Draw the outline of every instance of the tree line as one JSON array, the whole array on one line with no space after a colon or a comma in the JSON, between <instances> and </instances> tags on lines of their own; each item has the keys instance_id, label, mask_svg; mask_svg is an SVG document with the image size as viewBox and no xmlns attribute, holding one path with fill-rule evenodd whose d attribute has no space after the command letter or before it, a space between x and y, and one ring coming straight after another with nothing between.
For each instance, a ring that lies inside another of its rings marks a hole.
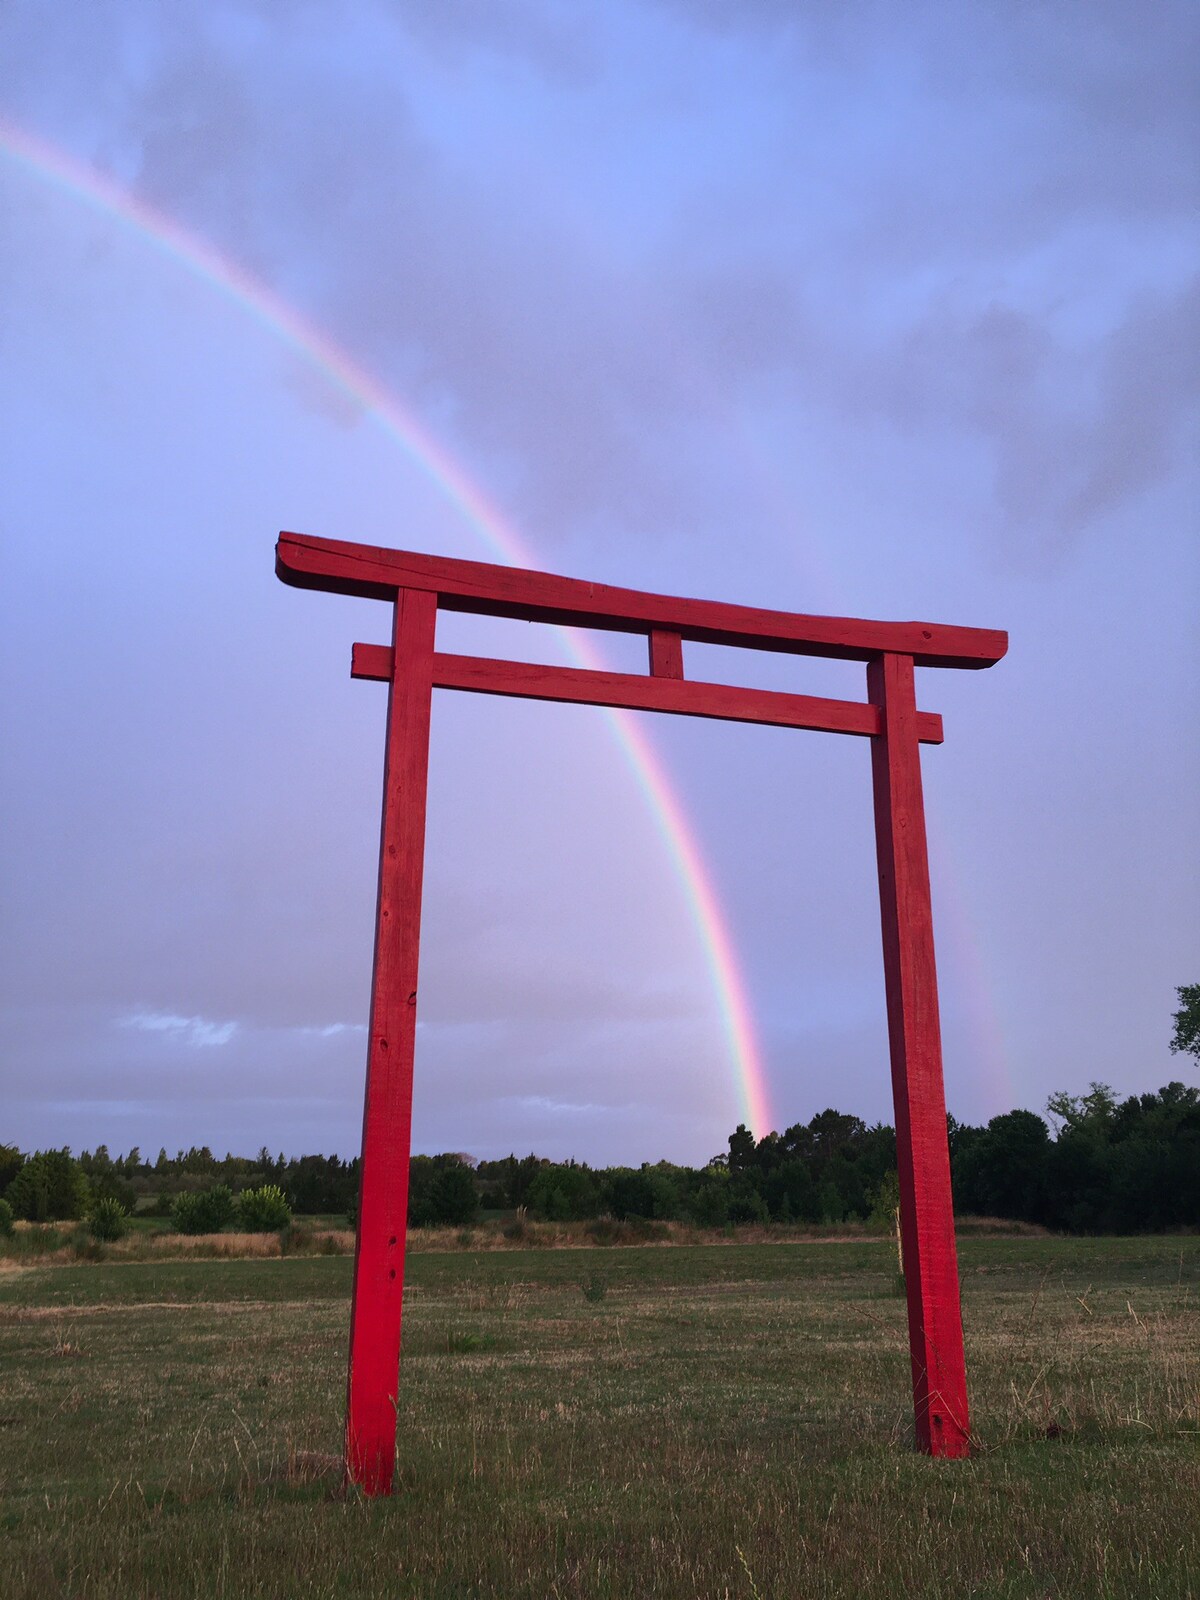
<instances>
[{"instance_id":1,"label":"tree line","mask_svg":"<svg viewBox=\"0 0 1200 1600\"><path fill-rule=\"evenodd\" d=\"M757 1139L741 1124L728 1137L728 1148L699 1168L667 1163L602 1167L529 1155L478 1161L457 1152L412 1157L408 1215L412 1226L467 1225L489 1214L562 1221L687 1221L702 1226L887 1220L897 1201L895 1129L829 1108L809 1120ZM947 1119L956 1212L1033 1223L1064 1232L1131 1232L1200 1227L1200 1090L1173 1081L1156 1093L1119 1099L1108 1086L1095 1083L1085 1095L1054 1094L1047 1103L1048 1120L1028 1110L1009 1111L978 1127ZM184 1214L189 1198L219 1190L233 1197L274 1185L295 1214L355 1218L360 1160L318 1155L217 1158L207 1146L145 1160L138 1148L114 1156L103 1145L74 1157L68 1149L26 1153L0 1145L0 1196L16 1217L36 1221L83 1217L101 1200L164 1217Z\"/></svg>"}]
</instances>

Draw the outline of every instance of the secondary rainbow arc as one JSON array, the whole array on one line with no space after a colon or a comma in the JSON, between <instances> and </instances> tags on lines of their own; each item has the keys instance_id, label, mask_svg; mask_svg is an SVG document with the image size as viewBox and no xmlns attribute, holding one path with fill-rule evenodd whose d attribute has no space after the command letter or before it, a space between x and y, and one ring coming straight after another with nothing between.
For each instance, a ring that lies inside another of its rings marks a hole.
<instances>
[{"instance_id":1,"label":"secondary rainbow arc","mask_svg":"<svg viewBox=\"0 0 1200 1600\"><path fill-rule=\"evenodd\" d=\"M337 388L365 409L442 491L484 543L511 565L539 566L525 542L441 442L384 385L288 303L233 262L128 191L51 144L10 123L0 122L0 149L30 172L136 231L173 260L248 311ZM745 985L724 914L694 829L655 749L629 714L605 710L605 715L641 792L675 872L697 932L721 1020L743 1118L759 1137L773 1126L766 1078ZM603 660L583 636L558 629L568 653L586 667L603 667Z\"/></svg>"}]
</instances>

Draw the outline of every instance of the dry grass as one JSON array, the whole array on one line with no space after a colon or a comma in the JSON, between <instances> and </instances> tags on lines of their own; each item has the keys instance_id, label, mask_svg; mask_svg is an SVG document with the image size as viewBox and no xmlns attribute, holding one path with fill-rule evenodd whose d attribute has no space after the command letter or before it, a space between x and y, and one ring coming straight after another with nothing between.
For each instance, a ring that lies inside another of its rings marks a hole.
<instances>
[{"instance_id":1,"label":"dry grass","mask_svg":"<svg viewBox=\"0 0 1200 1600\"><path fill-rule=\"evenodd\" d=\"M502 1224L491 1222L469 1227L430 1227L410 1230L407 1237L408 1252L442 1254L454 1251L491 1252L570 1249L653 1248L763 1244L884 1242L891 1236L862 1222L828 1226L797 1224L745 1225L705 1229L690 1223L674 1221L615 1220L606 1218L593 1221L549 1222L527 1219Z\"/></svg>"},{"instance_id":2,"label":"dry grass","mask_svg":"<svg viewBox=\"0 0 1200 1600\"><path fill-rule=\"evenodd\" d=\"M102 1263L200 1259L228 1260L278 1258L284 1255L352 1255L356 1238L352 1230L298 1223L283 1234L224 1231L212 1234L191 1235L178 1233L166 1226L159 1228L135 1227L120 1240L103 1244L92 1241L83 1227L70 1224L17 1223L8 1254L0 1254L0 1270L11 1271L34 1265L73 1265L82 1262Z\"/></svg>"},{"instance_id":3,"label":"dry grass","mask_svg":"<svg viewBox=\"0 0 1200 1600\"><path fill-rule=\"evenodd\" d=\"M466 1227L433 1227L408 1230L407 1249L410 1254L491 1253L588 1249L689 1247L718 1245L887 1243L891 1234L859 1222L833 1226L771 1224L707 1229L683 1222L614 1221L548 1222L522 1219L514 1223L493 1221ZM352 1229L299 1219L283 1235L229 1231L194 1236L175 1232L165 1223L159 1226L137 1225L119 1241L103 1244L91 1240L82 1224L17 1222L12 1238L0 1241L0 1274L35 1265L201 1259L255 1259L302 1255L353 1255L356 1238ZM1044 1229L993 1218L965 1218L958 1221L959 1236L1045 1237Z\"/></svg>"}]
</instances>

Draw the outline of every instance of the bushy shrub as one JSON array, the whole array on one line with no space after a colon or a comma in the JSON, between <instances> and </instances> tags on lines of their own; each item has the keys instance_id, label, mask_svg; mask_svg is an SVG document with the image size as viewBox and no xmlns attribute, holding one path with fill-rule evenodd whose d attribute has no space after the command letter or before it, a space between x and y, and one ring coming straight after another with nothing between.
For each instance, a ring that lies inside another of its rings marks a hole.
<instances>
[{"instance_id":1,"label":"bushy shrub","mask_svg":"<svg viewBox=\"0 0 1200 1600\"><path fill-rule=\"evenodd\" d=\"M105 1196L94 1202L88 1217L88 1231L93 1239L106 1242L116 1241L125 1235L128 1223L128 1214L124 1206L115 1197Z\"/></svg>"},{"instance_id":2,"label":"bushy shrub","mask_svg":"<svg viewBox=\"0 0 1200 1600\"><path fill-rule=\"evenodd\" d=\"M13 1233L13 1209L6 1199L0 1199L0 1237L11 1237Z\"/></svg>"},{"instance_id":3,"label":"bushy shrub","mask_svg":"<svg viewBox=\"0 0 1200 1600\"><path fill-rule=\"evenodd\" d=\"M81 1218L87 1208L90 1196L87 1179L79 1165L65 1148L36 1153L22 1165L10 1183L5 1196L16 1217L35 1222Z\"/></svg>"},{"instance_id":4,"label":"bushy shrub","mask_svg":"<svg viewBox=\"0 0 1200 1600\"><path fill-rule=\"evenodd\" d=\"M730 1185L728 1217L730 1222L737 1224L760 1224L769 1221L769 1212L764 1198L759 1191L743 1179L739 1179Z\"/></svg>"},{"instance_id":5,"label":"bushy shrub","mask_svg":"<svg viewBox=\"0 0 1200 1600\"><path fill-rule=\"evenodd\" d=\"M249 1232L277 1232L288 1226L291 1220L291 1211L284 1193L278 1185L266 1184L259 1187L244 1190L237 1199L237 1221L242 1230Z\"/></svg>"},{"instance_id":6,"label":"bushy shrub","mask_svg":"<svg viewBox=\"0 0 1200 1600\"><path fill-rule=\"evenodd\" d=\"M228 1186L221 1184L204 1191L194 1192L180 1192L171 1204L170 1216L172 1223L178 1232L195 1235L214 1233L222 1230L233 1217L235 1201Z\"/></svg>"},{"instance_id":7,"label":"bushy shrub","mask_svg":"<svg viewBox=\"0 0 1200 1600\"><path fill-rule=\"evenodd\" d=\"M605 1298L608 1290L608 1280L600 1271L593 1270L581 1283L580 1287L585 1300L593 1304L601 1303Z\"/></svg>"}]
</instances>

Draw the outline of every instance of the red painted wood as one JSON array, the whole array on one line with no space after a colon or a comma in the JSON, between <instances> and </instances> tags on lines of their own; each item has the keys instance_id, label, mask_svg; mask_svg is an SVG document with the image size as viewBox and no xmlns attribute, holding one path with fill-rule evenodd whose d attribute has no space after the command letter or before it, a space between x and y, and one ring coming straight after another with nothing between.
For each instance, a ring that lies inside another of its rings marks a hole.
<instances>
[{"instance_id":1,"label":"red painted wood","mask_svg":"<svg viewBox=\"0 0 1200 1600\"><path fill-rule=\"evenodd\" d=\"M351 1321L346 1434L346 1476L369 1495L390 1494L394 1467L411 1128L411 1110L436 596L426 591L400 591L395 602L392 657L397 665L389 693L375 949L363 1132L361 1182Z\"/></svg>"},{"instance_id":2,"label":"red painted wood","mask_svg":"<svg viewBox=\"0 0 1200 1600\"><path fill-rule=\"evenodd\" d=\"M393 647L354 645L353 674L391 683L358 1242L352 1319L346 1454L348 1475L371 1495L390 1492L394 1462L430 702L433 686L860 734L871 737L877 845L917 1442L933 1455L963 1456L970 1442L952 1207L919 744L942 741L941 718L915 708L914 665L982 667L1004 655L1006 635L986 630L799 616L618 590L534 573L284 534L277 545L277 572L289 584L396 600ZM643 677L434 653L434 628L438 607L649 633L650 675ZM682 639L868 660L868 702L856 703L684 680Z\"/></svg>"},{"instance_id":3,"label":"red painted wood","mask_svg":"<svg viewBox=\"0 0 1200 1600\"><path fill-rule=\"evenodd\" d=\"M471 692L597 705L866 736L877 734L882 724L879 709L868 703L842 701L695 681L613 673L436 653L433 666L433 687ZM391 676L391 652L388 647L355 643L352 654L352 677L386 682ZM942 717L934 713L917 713L917 730L921 742L942 743Z\"/></svg>"},{"instance_id":4,"label":"red painted wood","mask_svg":"<svg viewBox=\"0 0 1200 1600\"><path fill-rule=\"evenodd\" d=\"M901 1219L917 1444L935 1456L962 1456L970 1449L966 1378L949 1163L931 905L912 659L889 653L868 665L868 698L882 711L883 731L872 741L872 764L887 1003L901 1201Z\"/></svg>"},{"instance_id":5,"label":"red painted wood","mask_svg":"<svg viewBox=\"0 0 1200 1600\"><path fill-rule=\"evenodd\" d=\"M994 664L1007 650L1007 635L999 631L915 622L889 622L795 614L709 601L661 596L527 570L283 533L276 546L276 574L294 586L389 600L399 587L435 591L441 608L616 631L643 632L649 627L678 632L685 639L760 649L868 661L883 652L907 654L922 666L980 668Z\"/></svg>"},{"instance_id":6,"label":"red painted wood","mask_svg":"<svg viewBox=\"0 0 1200 1600\"><path fill-rule=\"evenodd\" d=\"M678 632L661 629L651 629L649 633L649 669L653 676L676 679L684 679L682 639Z\"/></svg>"}]
</instances>

